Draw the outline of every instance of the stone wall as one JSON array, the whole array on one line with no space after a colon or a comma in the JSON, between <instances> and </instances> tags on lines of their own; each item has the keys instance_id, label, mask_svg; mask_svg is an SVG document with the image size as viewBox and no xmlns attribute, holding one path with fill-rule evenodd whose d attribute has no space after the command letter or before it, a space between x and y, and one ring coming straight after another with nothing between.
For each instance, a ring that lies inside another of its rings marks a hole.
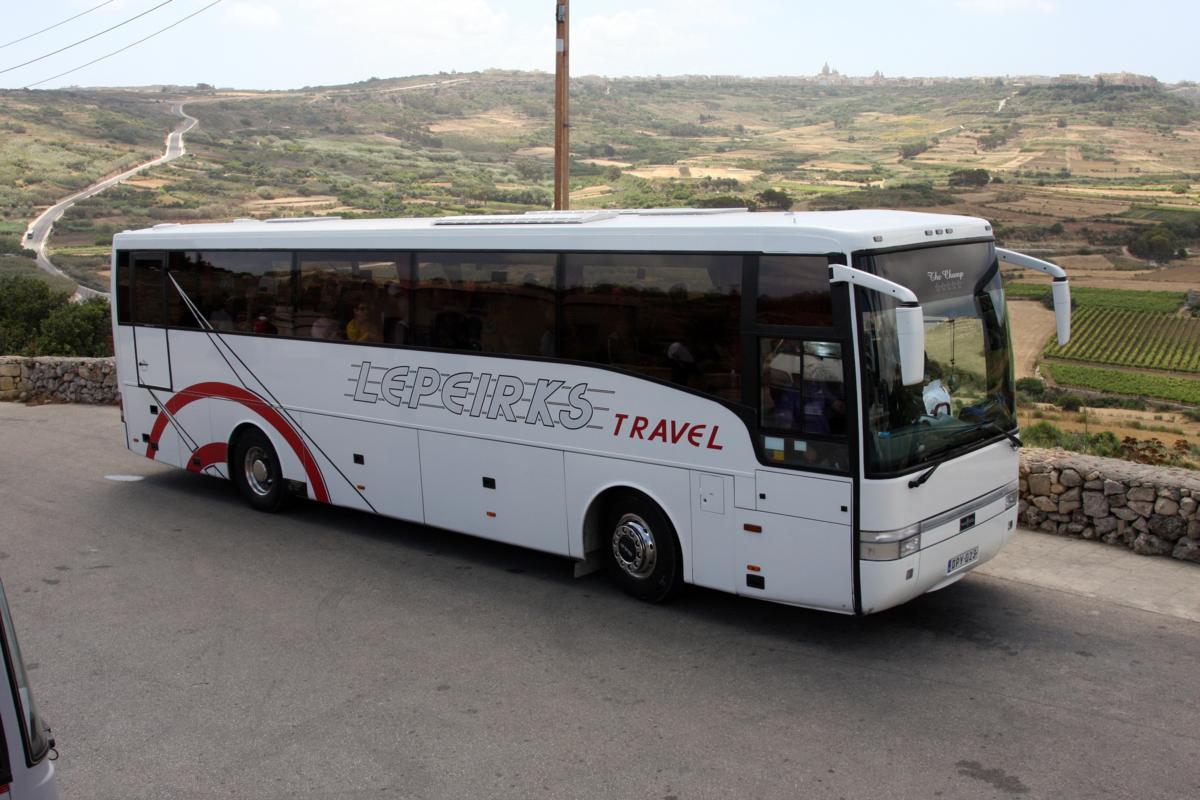
<instances>
[{"instance_id":1,"label":"stone wall","mask_svg":"<svg viewBox=\"0 0 1200 800\"><path fill-rule=\"evenodd\" d=\"M1019 521L1025 526L1057 534L1095 540L1126 547L1145 555L1164 555L1200 563L1200 516L1196 513L1200 497L1200 473L1182 469L1158 467L1055 450L1027 448L1021 452Z\"/></svg>"},{"instance_id":2,"label":"stone wall","mask_svg":"<svg viewBox=\"0 0 1200 800\"><path fill-rule=\"evenodd\" d=\"M110 358L26 357L0 356L0 401L41 401L107 404L116 403L117 384L114 360Z\"/></svg>"}]
</instances>

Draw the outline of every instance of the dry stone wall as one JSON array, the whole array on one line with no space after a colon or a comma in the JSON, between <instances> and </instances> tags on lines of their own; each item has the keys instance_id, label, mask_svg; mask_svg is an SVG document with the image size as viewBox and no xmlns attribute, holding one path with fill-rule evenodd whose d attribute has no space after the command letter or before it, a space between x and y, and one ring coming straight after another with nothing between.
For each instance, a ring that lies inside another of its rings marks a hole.
<instances>
[{"instance_id":1,"label":"dry stone wall","mask_svg":"<svg viewBox=\"0 0 1200 800\"><path fill-rule=\"evenodd\" d=\"M80 358L0 356L0 401L47 401L98 404L114 404L117 397L117 384L114 358Z\"/></svg>"},{"instance_id":2,"label":"dry stone wall","mask_svg":"<svg viewBox=\"0 0 1200 800\"><path fill-rule=\"evenodd\" d=\"M1022 525L1056 534L1092 539L1129 548L1140 554L1168 556L1200 564L1200 517L1196 511L1200 500L1200 473L1182 469L1158 467L1055 450L1025 448L1021 453L1019 514Z\"/></svg>"}]
</instances>

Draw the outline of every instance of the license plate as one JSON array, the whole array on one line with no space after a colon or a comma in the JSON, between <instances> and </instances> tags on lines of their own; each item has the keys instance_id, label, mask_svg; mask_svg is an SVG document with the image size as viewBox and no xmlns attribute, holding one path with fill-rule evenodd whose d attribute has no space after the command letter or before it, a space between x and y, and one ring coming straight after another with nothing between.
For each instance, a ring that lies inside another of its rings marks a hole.
<instances>
[{"instance_id":1,"label":"license plate","mask_svg":"<svg viewBox=\"0 0 1200 800\"><path fill-rule=\"evenodd\" d=\"M948 560L947 564L946 573L949 574L977 560L979 552L978 545L964 552L959 554Z\"/></svg>"}]
</instances>

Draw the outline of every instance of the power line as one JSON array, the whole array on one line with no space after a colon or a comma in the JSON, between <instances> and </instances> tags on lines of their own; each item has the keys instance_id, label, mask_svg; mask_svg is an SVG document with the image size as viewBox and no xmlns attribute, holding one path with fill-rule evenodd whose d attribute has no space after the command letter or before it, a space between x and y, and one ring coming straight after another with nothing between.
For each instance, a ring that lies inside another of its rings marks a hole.
<instances>
[{"instance_id":1,"label":"power line","mask_svg":"<svg viewBox=\"0 0 1200 800\"><path fill-rule=\"evenodd\" d=\"M157 31L114 51L74 68L37 82L26 85L24 89L29 89L80 70L125 51L162 33L194 17L223 1L221 0L212 0L214 1L196 11Z\"/></svg>"},{"instance_id":2,"label":"power line","mask_svg":"<svg viewBox=\"0 0 1200 800\"><path fill-rule=\"evenodd\" d=\"M104 34L121 27L170 3L175 0L166 0L153 7L111 27L54 51L14 66L0 70L0 75L45 59L98 37Z\"/></svg>"},{"instance_id":3,"label":"power line","mask_svg":"<svg viewBox=\"0 0 1200 800\"><path fill-rule=\"evenodd\" d=\"M110 4L116 0L104 0L106 1L66 19L30 34L0 45L0 49L26 40L51 30Z\"/></svg>"}]
</instances>

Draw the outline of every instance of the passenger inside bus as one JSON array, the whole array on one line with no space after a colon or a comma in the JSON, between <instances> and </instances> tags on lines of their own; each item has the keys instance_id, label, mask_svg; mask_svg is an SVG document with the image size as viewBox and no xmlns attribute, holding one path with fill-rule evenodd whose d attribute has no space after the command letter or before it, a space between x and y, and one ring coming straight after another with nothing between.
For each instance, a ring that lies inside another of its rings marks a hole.
<instances>
[{"instance_id":1,"label":"passenger inside bus","mask_svg":"<svg viewBox=\"0 0 1200 800\"><path fill-rule=\"evenodd\" d=\"M360 302L354 305L353 317L346 325L347 340L358 342L382 342L382 333L377 321L379 316L374 313L372 307L365 302Z\"/></svg>"}]
</instances>

